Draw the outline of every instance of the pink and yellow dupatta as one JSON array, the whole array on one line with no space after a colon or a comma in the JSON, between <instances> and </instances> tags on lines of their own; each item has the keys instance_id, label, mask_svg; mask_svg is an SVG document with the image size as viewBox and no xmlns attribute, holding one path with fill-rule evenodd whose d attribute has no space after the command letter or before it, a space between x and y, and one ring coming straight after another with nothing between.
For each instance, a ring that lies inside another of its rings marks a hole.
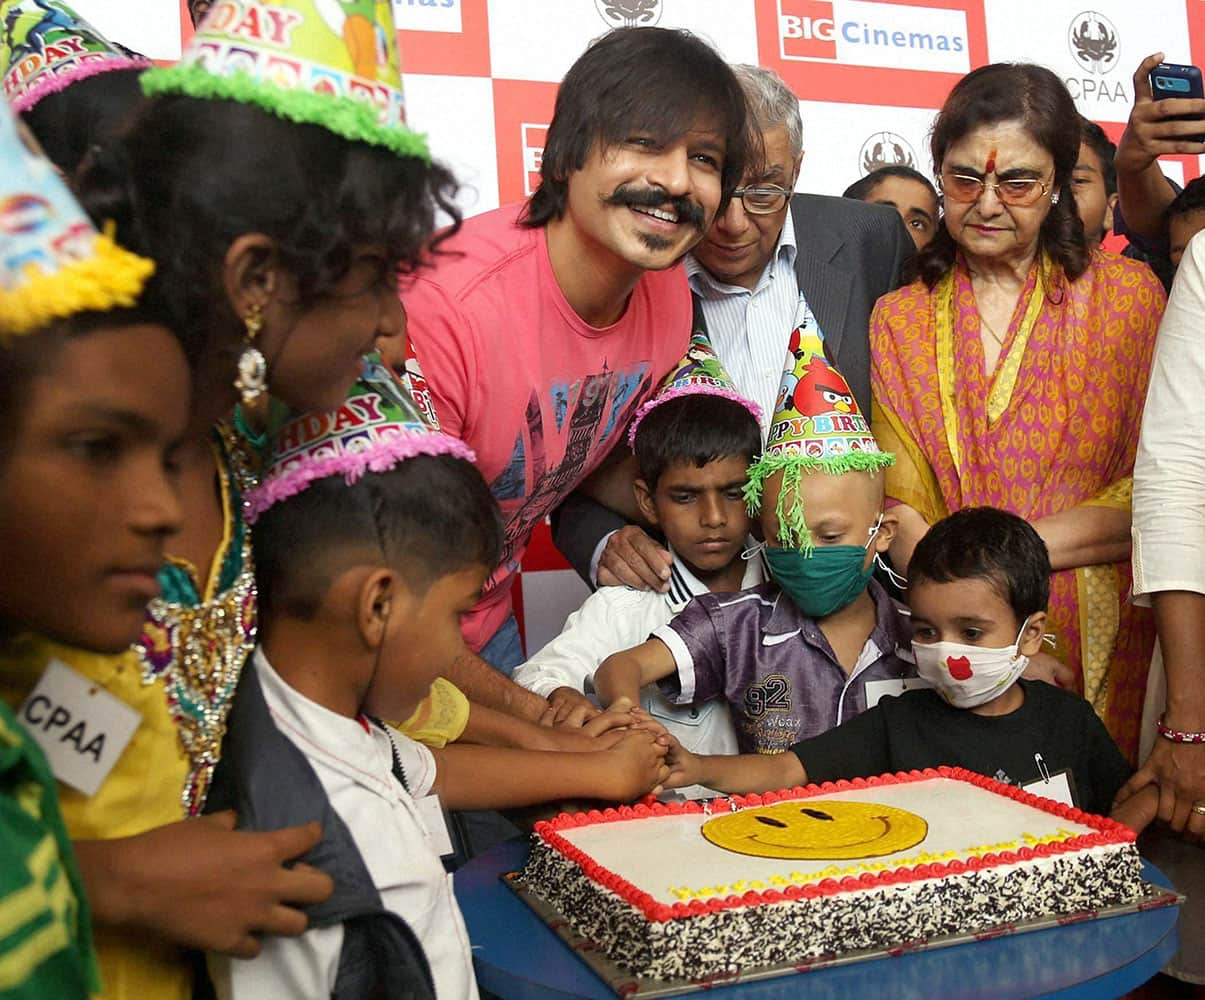
<instances>
[{"instance_id":1,"label":"pink and yellow dupatta","mask_svg":"<svg viewBox=\"0 0 1205 1000\"><path fill-rule=\"evenodd\" d=\"M1009 327L995 372L986 376L977 307L969 275L962 261L931 290L920 281L881 298L871 319L873 429L882 449L896 452L897 463L887 474L887 496L916 509L930 524L962 507L986 505L1008 510L1033 522L1084 503L1129 510L1132 471L1154 340L1165 302L1164 291L1146 266L1109 254L1097 254L1087 272L1071 284L1043 257L1034 263ZM1150 614L1129 603L1129 562L1058 571L1051 579L1050 623L1058 641L1056 654L1078 672L1082 689L1125 754L1134 758L1154 631Z\"/></svg>"}]
</instances>

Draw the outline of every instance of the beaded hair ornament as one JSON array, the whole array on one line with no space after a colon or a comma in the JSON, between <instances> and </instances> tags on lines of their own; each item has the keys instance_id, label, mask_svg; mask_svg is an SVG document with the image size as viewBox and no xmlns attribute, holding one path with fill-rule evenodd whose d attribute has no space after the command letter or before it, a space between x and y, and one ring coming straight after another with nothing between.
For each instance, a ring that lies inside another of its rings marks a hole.
<instances>
[{"instance_id":1,"label":"beaded hair ornament","mask_svg":"<svg viewBox=\"0 0 1205 1000\"><path fill-rule=\"evenodd\" d=\"M365 358L363 372L342 406L332 412L299 414L285 422L273 437L272 458L258 488L250 492L243 503L246 521L251 525L270 507L299 493L318 480L340 475L349 486L368 473L384 473L407 459L422 455L450 455L472 463L477 459L473 451L460 440L440 432L426 420L405 386L374 354Z\"/></svg>"},{"instance_id":2,"label":"beaded hair ornament","mask_svg":"<svg viewBox=\"0 0 1205 1000\"><path fill-rule=\"evenodd\" d=\"M87 311L100 311L136 305L155 264L122 248L113 239L111 225L99 234L66 187L51 162L42 154L31 134L6 105L0 107L0 344L10 336L34 333L51 321Z\"/></svg>"}]
</instances>

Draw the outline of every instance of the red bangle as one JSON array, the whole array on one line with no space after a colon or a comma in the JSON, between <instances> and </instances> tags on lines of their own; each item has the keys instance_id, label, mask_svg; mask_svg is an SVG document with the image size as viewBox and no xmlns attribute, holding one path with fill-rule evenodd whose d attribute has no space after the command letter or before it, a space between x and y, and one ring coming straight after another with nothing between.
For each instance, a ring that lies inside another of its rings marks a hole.
<instances>
[{"instance_id":1,"label":"red bangle","mask_svg":"<svg viewBox=\"0 0 1205 1000\"><path fill-rule=\"evenodd\" d=\"M1205 744L1205 732L1180 731L1166 726L1161 715L1157 723L1157 730L1162 737L1172 742L1190 744Z\"/></svg>"}]
</instances>

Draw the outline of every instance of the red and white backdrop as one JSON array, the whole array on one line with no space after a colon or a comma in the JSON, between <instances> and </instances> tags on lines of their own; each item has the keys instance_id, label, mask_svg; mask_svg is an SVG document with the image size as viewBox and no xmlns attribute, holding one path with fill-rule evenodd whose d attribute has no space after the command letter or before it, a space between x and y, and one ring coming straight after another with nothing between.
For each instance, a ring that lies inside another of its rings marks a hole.
<instances>
[{"instance_id":1,"label":"red and white backdrop","mask_svg":"<svg viewBox=\"0 0 1205 1000\"><path fill-rule=\"evenodd\" d=\"M757 63L777 70L801 99L805 154L798 186L802 190L836 195L865 172L885 164L902 163L933 173L925 142L935 111L959 76L986 62L1023 60L1045 64L1063 78L1081 110L1117 139L1129 114L1132 72L1145 55L1162 50L1169 61L1205 63L1205 2L1199 0L834 0L394 0L410 123L428 134L433 152L453 168L464 186L459 200L469 215L526 197L537 180L545 130L553 108L557 83L591 39L613 27L636 24L687 28L709 39L732 62ZM110 36L161 61L175 59L190 32L186 13L176 0L72 0L77 9ZM586 592L552 547L544 526L529 551L520 593L529 653L555 633ZM1197 156L1165 160L1164 170L1181 183L1202 173Z\"/></svg>"}]
</instances>

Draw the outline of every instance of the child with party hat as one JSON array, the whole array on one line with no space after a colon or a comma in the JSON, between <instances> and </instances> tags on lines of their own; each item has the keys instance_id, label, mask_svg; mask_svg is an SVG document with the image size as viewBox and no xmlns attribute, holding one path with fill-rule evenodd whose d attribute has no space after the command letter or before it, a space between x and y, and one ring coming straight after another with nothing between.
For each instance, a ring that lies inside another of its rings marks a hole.
<instances>
[{"instance_id":1,"label":"child with party hat","mask_svg":"<svg viewBox=\"0 0 1205 1000\"><path fill-rule=\"evenodd\" d=\"M61 660L138 713L139 724L113 768L92 794L64 788L60 800L89 891L106 1000L187 1000L193 993L194 950L253 953L261 935L300 933L305 921L294 905L315 902L331 892L330 877L290 862L319 839L318 826L235 833L233 812L200 816L220 752L228 713L244 662L255 646L257 610L250 537L242 516L242 500L261 469L256 426L247 426L235 404L276 400L296 410L327 410L340 404L360 373L360 359L378 338L399 334L405 317L395 289L398 270L415 264L454 188L448 173L429 161L424 141L402 123L400 90L381 106L371 88L360 86L343 42L312 2L225 0L213 5L214 34L195 34L181 59L190 79L171 78L74 178L82 203L102 219L114 219L122 242L157 263L147 292L162 304L193 365L192 409L187 439L175 458L187 507L159 571L161 595L148 606L141 632L125 650L106 657L59 645L0 659L10 705L25 702L51 659ZM401 78L388 3L374 7L377 69L373 85ZM242 61L235 68L224 58L237 47Z\"/></svg>"},{"instance_id":2,"label":"child with party hat","mask_svg":"<svg viewBox=\"0 0 1205 1000\"><path fill-rule=\"evenodd\" d=\"M0 69L5 97L33 131L52 162L70 177L92 145L105 141L142 100L137 77L151 65L150 61L110 41L63 0L0 0Z\"/></svg>"},{"instance_id":3,"label":"child with party hat","mask_svg":"<svg viewBox=\"0 0 1205 1000\"><path fill-rule=\"evenodd\" d=\"M122 754L119 738L101 719L113 700L60 662L51 663L28 698L13 698L11 661L44 644L69 643L92 654L117 652L137 637L148 602L159 592L155 576L167 537L180 523L181 510L171 469L174 451L188 419L189 375L182 347L142 295L154 264L118 246L108 233L98 233L7 106L0 106L0 512L0 813L0 996L83 998L100 989L88 901L60 809L60 788L87 787Z\"/></svg>"},{"instance_id":4,"label":"child with party hat","mask_svg":"<svg viewBox=\"0 0 1205 1000\"><path fill-rule=\"evenodd\" d=\"M210 969L219 997L438 996L443 1000L476 996L468 939L439 855L449 850L440 800L451 808L499 808L574 797L630 800L659 784L669 738L634 727L600 739L598 752L558 753L453 745L431 751L380 720L409 717L443 670L464 650L459 617L472 607L500 554L503 530L496 505L465 444L428 427L411 399L383 365L375 364L335 412L299 415L275 433L274 457L260 485L247 499L260 596L259 643L241 678L223 750L224 768L209 795L209 808L234 807L244 829L272 829L316 820L323 828L322 842L303 860L336 876L332 899L307 910L308 930L298 939L266 937L259 957L247 960L212 955Z\"/></svg>"},{"instance_id":5,"label":"child with party hat","mask_svg":"<svg viewBox=\"0 0 1205 1000\"><path fill-rule=\"evenodd\" d=\"M875 559L890 546L897 520L884 507L884 470L894 459L880 451L842 375L828 364L815 341L801 341L797 330L791 343L765 452L749 469L745 499L758 516L765 543L764 552L773 581L734 595L701 595L641 645L607 658L594 677L602 704L619 708L636 701L640 687L656 680L672 702L685 706L722 698L730 703L741 752L780 753L800 739L820 733L865 710L871 682L898 682L911 669L907 615L872 577ZM891 683L870 690L889 690Z\"/></svg>"},{"instance_id":6,"label":"child with party hat","mask_svg":"<svg viewBox=\"0 0 1205 1000\"><path fill-rule=\"evenodd\" d=\"M562 632L514 672L513 681L550 700L558 723L578 722L600 711L586 696L594 692L594 673L607 656L636 645L667 623L696 596L748 589L765 580L761 557L744 559L752 523L743 499L748 467L761 452L760 412L758 406L740 396L704 334L695 333L687 354L665 379L657 394L638 411L627 434L640 472L633 486L637 505L649 524L664 535L673 560L667 593L617 586L598 589L569 617ZM737 748L728 706L719 700L696 706L673 706L653 684L640 691L640 705L686 746L699 753L732 753Z\"/></svg>"},{"instance_id":7,"label":"child with party hat","mask_svg":"<svg viewBox=\"0 0 1205 1000\"><path fill-rule=\"evenodd\" d=\"M1044 542L1023 518L994 508L965 508L934 525L917 546L909 565L912 645L920 681L898 695L885 697L865 712L824 733L801 740L779 755L700 756L676 746L670 753L671 773L666 786L702 781L724 793L747 793L946 766L961 767L1094 814L1107 814L1139 831L1156 817L1159 793L1152 785L1114 807L1115 797L1133 771L1091 706L1081 695L1021 675L1042 645L1050 587L1050 563Z\"/></svg>"}]
</instances>

